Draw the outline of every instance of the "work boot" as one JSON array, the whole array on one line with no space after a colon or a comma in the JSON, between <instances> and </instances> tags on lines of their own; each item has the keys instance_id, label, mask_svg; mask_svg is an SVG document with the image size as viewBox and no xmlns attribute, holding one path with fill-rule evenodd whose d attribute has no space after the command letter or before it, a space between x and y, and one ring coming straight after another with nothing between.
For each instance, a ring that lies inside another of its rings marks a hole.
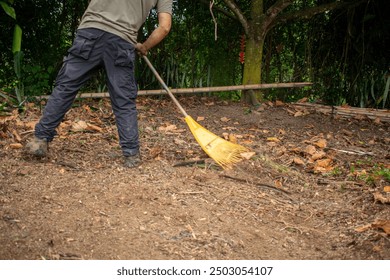
<instances>
[{"instance_id":1,"label":"work boot","mask_svg":"<svg viewBox=\"0 0 390 280\"><path fill-rule=\"evenodd\" d=\"M138 153L134 155L132 155L124 156L124 166L130 168L134 168L140 166L142 162L141 159L140 154Z\"/></svg>"},{"instance_id":2,"label":"work boot","mask_svg":"<svg viewBox=\"0 0 390 280\"><path fill-rule=\"evenodd\" d=\"M35 136L34 137L30 142L26 144L25 148L25 152L30 155L38 157L45 157L47 156L48 148L48 143L46 139L40 139Z\"/></svg>"}]
</instances>

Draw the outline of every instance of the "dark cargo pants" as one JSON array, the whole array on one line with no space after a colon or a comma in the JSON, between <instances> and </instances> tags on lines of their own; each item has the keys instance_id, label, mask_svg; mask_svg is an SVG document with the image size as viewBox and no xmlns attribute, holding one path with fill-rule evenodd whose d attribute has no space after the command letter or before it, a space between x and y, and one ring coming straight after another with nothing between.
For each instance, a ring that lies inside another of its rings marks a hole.
<instances>
[{"instance_id":1,"label":"dark cargo pants","mask_svg":"<svg viewBox=\"0 0 390 280\"><path fill-rule=\"evenodd\" d=\"M139 141L136 104L137 89L134 72L135 49L133 45L116 35L98 29L89 28L78 30L77 35L72 46L69 50L68 56L64 60L63 65L57 76L55 87L44 110L43 115L39 122L35 128L35 136L41 139L46 139L51 142L56 134L56 129L62 120L67 111L70 109L80 87L89 79L96 69L103 67L107 75L107 84L110 96L113 111L115 116L121 147L124 155L136 155L139 151Z\"/></svg>"}]
</instances>

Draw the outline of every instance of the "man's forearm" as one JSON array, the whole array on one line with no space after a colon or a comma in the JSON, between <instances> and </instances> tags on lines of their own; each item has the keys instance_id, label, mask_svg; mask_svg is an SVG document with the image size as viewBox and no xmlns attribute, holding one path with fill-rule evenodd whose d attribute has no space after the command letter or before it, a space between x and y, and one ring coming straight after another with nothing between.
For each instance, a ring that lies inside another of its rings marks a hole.
<instances>
[{"instance_id":1,"label":"man's forearm","mask_svg":"<svg viewBox=\"0 0 390 280\"><path fill-rule=\"evenodd\" d=\"M161 42L168 34L170 30L162 26L158 26L160 27L157 27L143 44L147 50L149 50Z\"/></svg>"},{"instance_id":2,"label":"man's forearm","mask_svg":"<svg viewBox=\"0 0 390 280\"><path fill-rule=\"evenodd\" d=\"M167 36L170 31L172 18L170 14L166 13L159 13L158 18L159 22L159 26L155 29L145 42L136 44L136 48L140 54L145 55L146 55L148 51L159 43Z\"/></svg>"}]
</instances>

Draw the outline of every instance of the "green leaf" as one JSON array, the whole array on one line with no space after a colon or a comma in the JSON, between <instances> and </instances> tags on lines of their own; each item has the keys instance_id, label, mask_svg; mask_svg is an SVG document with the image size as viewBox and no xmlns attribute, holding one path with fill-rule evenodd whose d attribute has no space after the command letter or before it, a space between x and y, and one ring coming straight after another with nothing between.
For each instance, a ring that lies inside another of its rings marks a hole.
<instances>
[{"instance_id":1,"label":"green leaf","mask_svg":"<svg viewBox=\"0 0 390 280\"><path fill-rule=\"evenodd\" d=\"M11 17L16 20L16 14L14 8L10 6L5 2L4 1L0 1L0 4L5 12Z\"/></svg>"},{"instance_id":2,"label":"green leaf","mask_svg":"<svg viewBox=\"0 0 390 280\"><path fill-rule=\"evenodd\" d=\"M385 107L388 96L390 87L390 74L387 78L387 80L383 96L383 110Z\"/></svg>"},{"instance_id":3,"label":"green leaf","mask_svg":"<svg viewBox=\"0 0 390 280\"><path fill-rule=\"evenodd\" d=\"M23 56L24 56L23 52L19 51L14 53L14 70L16 75L19 81L22 77L22 64Z\"/></svg>"},{"instance_id":4,"label":"green leaf","mask_svg":"<svg viewBox=\"0 0 390 280\"><path fill-rule=\"evenodd\" d=\"M19 25L15 25L13 39L12 51L14 54L21 51L22 34L22 30L20 26Z\"/></svg>"}]
</instances>

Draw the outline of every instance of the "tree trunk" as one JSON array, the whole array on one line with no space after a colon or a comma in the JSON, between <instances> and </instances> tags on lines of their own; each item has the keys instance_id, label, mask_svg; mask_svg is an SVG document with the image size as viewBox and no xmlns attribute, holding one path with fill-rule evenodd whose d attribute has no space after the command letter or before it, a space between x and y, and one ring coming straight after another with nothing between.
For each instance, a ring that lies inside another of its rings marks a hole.
<instances>
[{"instance_id":1,"label":"tree trunk","mask_svg":"<svg viewBox=\"0 0 390 280\"><path fill-rule=\"evenodd\" d=\"M264 28L264 0L254 0L252 1L250 21L247 21L247 27L246 32L247 38L245 54L245 61L243 77L243 84L257 84L261 83L262 60L264 43L265 37ZM243 92L242 101L256 106L259 102L264 100L263 93L259 90Z\"/></svg>"},{"instance_id":2,"label":"tree trunk","mask_svg":"<svg viewBox=\"0 0 390 280\"><path fill-rule=\"evenodd\" d=\"M254 84L261 84L261 70L263 50L264 42L263 38L257 38L249 37L246 44L245 57L245 61L243 77L243 85ZM248 103L252 105L258 105L259 101L263 101L264 99L261 90L251 90L243 92L242 101Z\"/></svg>"}]
</instances>

